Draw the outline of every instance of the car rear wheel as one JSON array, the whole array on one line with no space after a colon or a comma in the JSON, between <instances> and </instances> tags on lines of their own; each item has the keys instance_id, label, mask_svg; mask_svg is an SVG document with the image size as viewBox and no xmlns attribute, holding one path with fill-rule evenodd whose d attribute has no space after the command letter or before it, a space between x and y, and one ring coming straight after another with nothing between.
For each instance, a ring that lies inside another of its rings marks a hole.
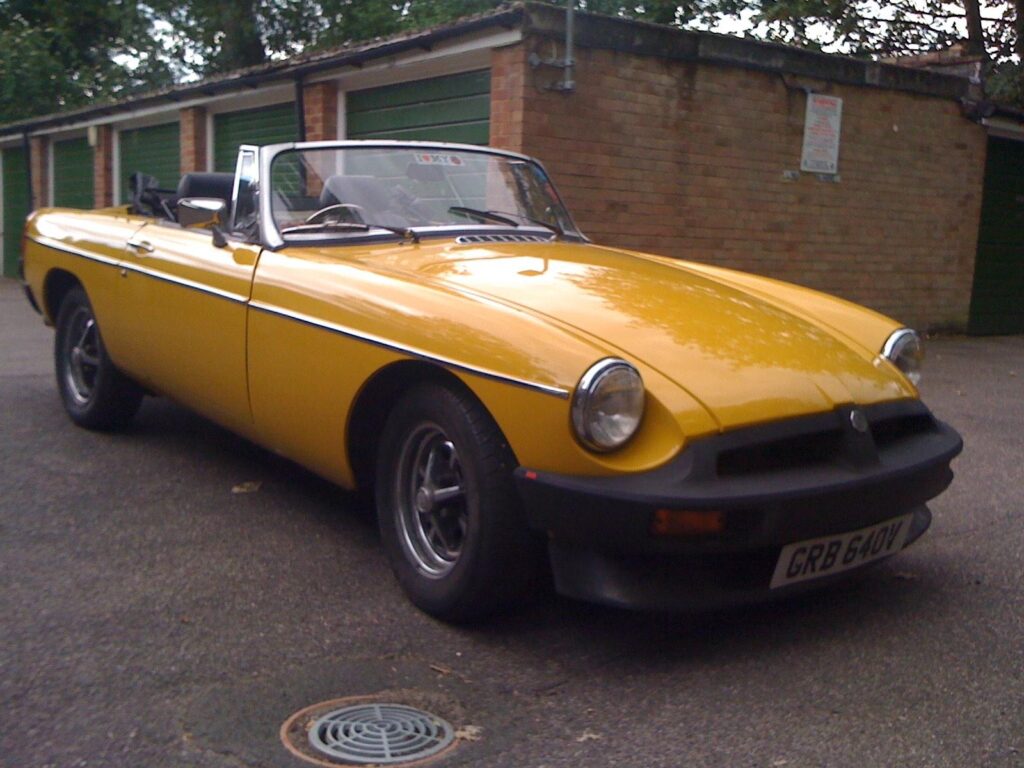
<instances>
[{"instance_id":1,"label":"car rear wheel","mask_svg":"<svg viewBox=\"0 0 1024 768\"><path fill-rule=\"evenodd\" d=\"M418 386L403 397L389 416L380 442L377 467L377 507L382 538L394 572L410 599L425 612L444 620L457 622L477 619L508 608L522 599L538 576L543 553L541 542L527 529L512 476L516 461L500 430L485 409L470 395L436 384Z\"/></svg>"},{"instance_id":2,"label":"car rear wheel","mask_svg":"<svg viewBox=\"0 0 1024 768\"><path fill-rule=\"evenodd\" d=\"M56 323L55 360L58 387L67 413L77 425L93 430L112 430L127 426L139 408L143 395L141 389L117 370L107 355L95 316L84 290L77 287L68 291L61 304Z\"/></svg>"}]
</instances>

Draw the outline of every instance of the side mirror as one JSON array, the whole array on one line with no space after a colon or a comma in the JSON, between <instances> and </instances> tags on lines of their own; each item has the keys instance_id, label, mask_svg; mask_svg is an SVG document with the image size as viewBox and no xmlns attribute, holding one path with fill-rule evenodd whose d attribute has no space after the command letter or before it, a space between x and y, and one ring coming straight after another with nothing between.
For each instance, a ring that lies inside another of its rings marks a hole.
<instances>
[{"instance_id":1,"label":"side mirror","mask_svg":"<svg viewBox=\"0 0 1024 768\"><path fill-rule=\"evenodd\" d=\"M177 208L178 222L185 228L212 228L221 224L227 212L227 204L224 200L217 198L197 198L184 198L178 201Z\"/></svg>"}]
</instances>

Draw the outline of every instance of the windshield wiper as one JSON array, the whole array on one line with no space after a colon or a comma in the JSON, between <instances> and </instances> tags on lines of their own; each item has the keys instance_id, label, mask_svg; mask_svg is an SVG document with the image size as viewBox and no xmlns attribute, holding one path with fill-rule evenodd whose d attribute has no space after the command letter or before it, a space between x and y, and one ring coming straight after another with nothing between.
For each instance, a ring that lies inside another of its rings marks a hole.
<instances>
[{"instance_id":1,"label":"windshield wiper","mask_svg":"<svg viewBox=\"0 0 1024 768\"><path fill-rule=\"evenodd\" d=\"M281 230L282 235L300 232L308 232L332 229L367 231L371 229L384 229L416 243L420 243L419 236L412 228L395 227L379 224L371 224L359 222L317 222L315 223L301 224L288 227Z\"/></svg>"},{"instance_id":2,"label":"windshield wiper","mask_svg":"<svg viewBox=\"0 0 1024 768\"><path fill-rule=\"evenodd\" d=\"M452 206L447 210L451 213L459 214L484 220L489 220L515 227L520 227L519 223L507 217L493 212L460 206Z\"/></svg>"},{"instance_id":3,"label":"windshield wiper","mask_svg":"<svg viewBox=\"0 0 1024 768\"><path fill-rule=\"evenodd\" d=\"M559 237L564 237L564 232L560 226L522 214L502 211L482 210L458 206L449 207L449 212L480 218L506 224L511 226L520 227L520 223L508 217L514 216L552 231Z\"/></svg>"},{"instance_id":4,"label":"windshield wiper","mask_svg":"<svg viewBox=\"0 0 1024 768\"><path fill-rule=\"evenodd\" d=\"M555 233L558 237L564 237L565 233L561 226L556 223L548 222L528 216L523 214L500 211L488 212L490 213L509 216L516 216L529 222L550 230Z\"/></svg>"}]
</instances>

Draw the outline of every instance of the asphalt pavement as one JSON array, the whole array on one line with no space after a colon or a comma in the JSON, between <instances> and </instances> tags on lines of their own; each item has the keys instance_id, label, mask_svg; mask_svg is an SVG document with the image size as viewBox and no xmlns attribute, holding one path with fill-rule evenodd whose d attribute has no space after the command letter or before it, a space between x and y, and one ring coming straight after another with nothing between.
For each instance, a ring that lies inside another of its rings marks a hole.
<instances>
[{"instance_id":1,"label":"asphalt pavement","mask_svg":"<svg viewBox=\"0 0 1024 768\"><path fill-rule=\"evenodd\" d=\"M637 614L576 603L548 594L517 615L471 629L449 627L424 616L406 601L389 571L366 505L302 470L163 400L147 399L132 430L115 436L75 428L62 412L52 373L52 333L31 310L14 282L0 282L0 767L103 766L218 768L303 766L279 742L280 725L296 710L327 699L384 692L397 701L428 701L462 730L460 744L436 766L741 767L1024 766L1024 337L935 339L930 343L924 397L936 414L962 431L966 444L952 489L933 503L934 526L920 542L848 586L781 605L690 616Z\"/></svg>"}]
</instances>

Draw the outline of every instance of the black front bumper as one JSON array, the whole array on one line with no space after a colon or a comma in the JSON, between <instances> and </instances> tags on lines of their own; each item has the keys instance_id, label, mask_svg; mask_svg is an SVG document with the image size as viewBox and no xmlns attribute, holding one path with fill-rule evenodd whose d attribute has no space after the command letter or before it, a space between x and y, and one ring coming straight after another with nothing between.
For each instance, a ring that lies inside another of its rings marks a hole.
<instances>
[{"instance_id":1,"label":"black front bumper","mask_svg":"<svg viewBox=\"0 0 1024 768\"><path fill-rule=\"evenodd\" d=\"M692 442L676 459L654 471L608 477L563 476L520 467L515 474L530 525L549 536L556 587L565 595L623 606L659 608L701 608L757 601L821 586L842 576L830 576L771 591L768 586L781 549L786 544L859 529L908 513L914 513L907 545L924 533L932 519L924 503L941 493L953 479L949 463L962 449L962 440L952 428L934 419L924 404L916 400L887 403L863 408L843 407L832 412L738 430ZM658 536L651 533L655 512L659 509L721 512L725 527L718 533L686 536ZM867 425L853 415L858 409L866 418Z\"/></svg>"}]
</instances>

